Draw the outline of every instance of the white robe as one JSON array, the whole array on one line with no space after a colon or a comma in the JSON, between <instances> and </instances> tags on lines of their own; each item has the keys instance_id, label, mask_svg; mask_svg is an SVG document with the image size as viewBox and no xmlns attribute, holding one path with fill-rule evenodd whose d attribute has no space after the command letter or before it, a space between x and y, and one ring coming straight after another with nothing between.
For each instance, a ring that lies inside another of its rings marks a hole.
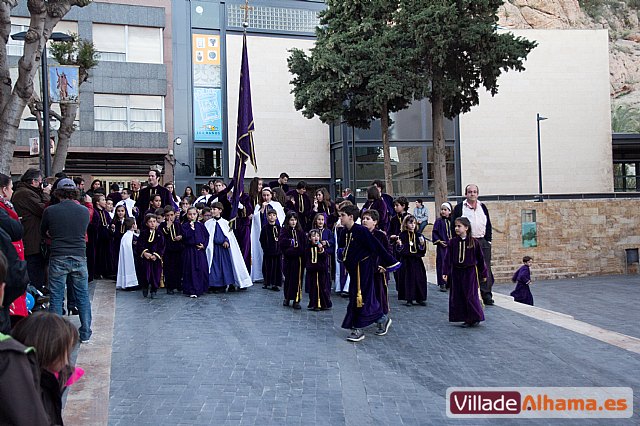
<instances>
[{"instance_id":1,"label":"white robe","mask_svg":"<svg viewBox=\"0 0 640 426\"><path fill-rule=\"evenodd\" d=\"M246 288L254 285L247 269L234 233L230 230L229 223L226 219L221 218L216 220L212 218L208 220L204 224L210 236L206 251L207 259L210 272L213 258L215 229L216 221L220 226L220 228L229 241L233 273L236 286L242 288Z\"/></svg>"},{"instance_id":2,"label":"white robe","mask_svg":"<svg viewBox=\"0 0 640 426\"><path fill-rule=\"evenodd\" d=\"M251 233L251 279L255 282L264 280L262 269L263 251L260 242L260 236L262 224L260 214L261 205L256 205L253 215ZM276 211L278 220L281 226L284 224L285 214L283 207L279 202L273 200L268 204Z\"/></svg>"},{"instance_id":3,"label":"white robe","mask_svg":"<svg viewBox=\"0 0 640 426\"><path fill-rule=\"evenodd\" d=\"M117 275L116 288L124 289L138 286L138 284L135 267L132 242L133 242L134 231L130 230L123 235L120 245L118 268Z\"/></svg>"}]
</instances>

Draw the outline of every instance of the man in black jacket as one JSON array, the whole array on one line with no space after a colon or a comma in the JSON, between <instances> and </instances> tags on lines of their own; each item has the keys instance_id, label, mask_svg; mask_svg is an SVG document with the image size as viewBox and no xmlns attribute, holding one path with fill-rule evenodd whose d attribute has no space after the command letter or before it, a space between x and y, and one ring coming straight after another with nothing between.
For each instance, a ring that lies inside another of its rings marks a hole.
<instances>
[{"instance_id":1,"label":"man in black jacket","mask_svg":"<svg viewBox=\"0 0 640 426\"><path fill-rule=\"evenodd\" d=\"M493 305L494 303L492 296L493 276L491 269L491 253L492 227L488 210L486 206L478 200L479 191L477 185L473 184L468 184L465 189L466 199L455 206L451 215L451 226L453 230L455 226L455 219L462 216L468 218L471 224L472 236L480 242L488 272L487 281L480 284L480 288L483 301L485 305Z\"/></svg>"}]
</instances>

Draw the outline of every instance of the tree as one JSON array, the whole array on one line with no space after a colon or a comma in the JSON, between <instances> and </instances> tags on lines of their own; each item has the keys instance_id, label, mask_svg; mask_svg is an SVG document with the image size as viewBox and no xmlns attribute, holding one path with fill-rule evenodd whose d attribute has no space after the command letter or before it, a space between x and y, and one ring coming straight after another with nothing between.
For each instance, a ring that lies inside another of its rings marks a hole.
<instances>
[{"instance_id":1,"label":"tree","mask_svg":"<svg viewBox=\"0 0 640 426\"><path fill-rule=\"evenodd\" d=\"M390 158L389 139L390 113L406 108L412 99L412 93L406 85L405 73L406 60L401 42L407 40L392 29L392 19L398 4L396 0L381 0L373 2L362 0L327 0L327 9L320 14L320 24L316 31L317 40L309 55L299 49L292 49L288 62L290 72L294 75L293 83L294 105L308 119L317 115L325 124L342 119L352 127L369 128L371 121L379 118L381 122L384 162L384 175L387 191L393 195L392 173Z\"/></svg>"},{"instance_id":2,"label":"tree","mask_svg":"<svg viewBox=\"0 0 640 426\"><path fill-rule=\"evenodd\" d=\"M395 15L393 29L398 32L398 37L414 41L412 45L404 44L406 52L411 58L407 71L413 81L410 85L416 88L415 99L428 98L432 105L434 160L435 199L437 206L447 200L446 157L444 134L444 117L451 119L466 112L479 103L479 90L482 85L493 97L498 91L498 78L502 72L513 69L519 71L524 70L523 61L537 43L507 33L499 34L496 29L498 19L496 13L503 0L399 0L399 6Z\"/></svg>"},{"instance_id":3,"label":"tree","mask_svg":"<svg viewBox=\"0 0 640 426\"><path fill-rule=\"evenodd\" d=\"M60 65L74 65L79 67L79 77L78 86L82 85L89 77L88 71L98 64L98 53L92 42L86 40L80 39L77 34L72 34L73 40L66 42L57 42L53 43L50 49L53 56ZM71 137L76 128L74 123L79 105L78 103L60 103L61 114L58 114L54 111L50 110L50 115L55 118L61 123L58 132L58 143L52 166L52 174L63 171L64 169ZM36 119L41 120L39 112Z\"/></svg>"},{"instance_id":4,"label":"tree","mask_svg":"<svg viewBox=\"0 0 640 426\"><path fill-rule=\"evenodd\" d=\"M10 12L18 4L20 0L1 0L0 6L0 173L9 174L21 118L24 109L33 96L34 90L34 76L39 69L41 51L43 47L49 38L55 26L69 11L74 6L83 7L89 4L91 0L58 0L54 1L36 0L27 0L27 6L31 16L30 25L24 43L24 52L18 63L18 78L14 85L11 79L6 45L11 34L11 27Z\"/></svg>"}]
</instances>

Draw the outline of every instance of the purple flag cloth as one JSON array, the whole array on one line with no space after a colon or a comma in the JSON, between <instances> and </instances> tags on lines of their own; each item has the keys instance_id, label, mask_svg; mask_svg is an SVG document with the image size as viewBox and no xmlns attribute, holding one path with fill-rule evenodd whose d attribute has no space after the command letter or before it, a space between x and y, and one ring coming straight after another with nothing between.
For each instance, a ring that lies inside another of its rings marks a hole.
<instances>
[{"instance_id":1,"label":"purple flag cloth","mask_svg":"<svg viewBox=\"0 0 640 426\"><path fill-rule=\"evenodd\" d=\"M244 178L247 159L257 170L257 165L255 155L253 138L254 124L252 109L248 58L247 50L246 33L243 36L243 45L239 95L237 127L236 155L233 179L235 188L231 202L232 208L229 222L233 223L238 214L238 204L240 195L244 188Z\"/></svg>"}]
</instances>

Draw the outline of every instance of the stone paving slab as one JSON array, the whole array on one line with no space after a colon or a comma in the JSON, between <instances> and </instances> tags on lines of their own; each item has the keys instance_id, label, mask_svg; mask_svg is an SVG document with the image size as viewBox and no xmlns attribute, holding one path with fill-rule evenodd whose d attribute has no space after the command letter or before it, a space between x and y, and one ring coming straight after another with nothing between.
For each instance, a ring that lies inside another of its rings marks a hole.
<instances>
[{"instance_id":1,"label":"stone paving slab","mask_svg":"<svg viewBox=\"0 0 640 426\"><path fill-rule=\"evenodd\" d=\"M139 292L117 292L109 408L109 425L159 425L198 424L231 425L379 425L514 424L513 420L475 419L469 421L446 418L445 391L449 386L628 386L634 389L634 418L608 421L605 424L640 424L640 356L580 334L495 306L486 308L487 321L477 328L467 329L448 323L448 296L429 287L428 307L405 307L392 297L393 326L387 336L377 337L368 329L365 341L355 344L344 341L348 331L339 328L347 305L345 299L334 297L334 310L324 312L296 311L281 306L280 294L256 286L245 292L220 295L209 295L196 299L160 294L156 300L143 299ZM528 420L526 424L600 425L602 420Z\"/></svg>"},{"instance_id":2,"label":"stone paving slab","mask_svg":"<svg viewBox=\"0 0 640 426\"><path fill-rule=\"evenodd\" d=\"M616 275L559 280L536 281L533 276L534 283L531 288L536 306L570 315L579 320L630 336L640 338L640 308L640 275ZM502 284L495 284L494 290L500 293L508 295L514 289L516 285Z\"/></svg>"}]
</instances>

